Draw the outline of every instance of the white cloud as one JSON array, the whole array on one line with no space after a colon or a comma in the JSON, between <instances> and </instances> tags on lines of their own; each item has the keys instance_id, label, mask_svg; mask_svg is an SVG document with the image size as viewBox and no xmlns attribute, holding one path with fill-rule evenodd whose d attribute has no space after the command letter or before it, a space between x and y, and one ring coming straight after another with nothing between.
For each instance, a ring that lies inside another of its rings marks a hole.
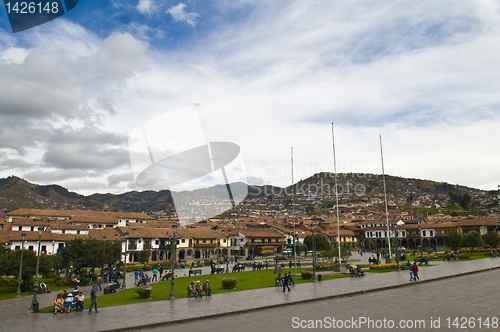
<instances>
[{"instance_id":1,"label":"white cloud","mask_svg":"<svg viewBox=\"0 0 500 332\"><path fill-rule=\"evenodd\" d=\"M151 14L157 7L155 5L153 0L139 0L139 2L137 6L138 11L144 14Z\"/></svg>"},{"instance_id":2,"label":"white cloud","mask_svg":"<svg viewBox=\"0 0 500 332\"><path fill-rule=\"evenodd\" d=\"M184 21L191 26L195 27L197 23L197 19L200 15L194 12L192 12L188 13L185 9L187 7L184 3L179 3L179 4L168 9L166 12L171 14L171 15L175 22Z\"/></svg>"}]
</instances>

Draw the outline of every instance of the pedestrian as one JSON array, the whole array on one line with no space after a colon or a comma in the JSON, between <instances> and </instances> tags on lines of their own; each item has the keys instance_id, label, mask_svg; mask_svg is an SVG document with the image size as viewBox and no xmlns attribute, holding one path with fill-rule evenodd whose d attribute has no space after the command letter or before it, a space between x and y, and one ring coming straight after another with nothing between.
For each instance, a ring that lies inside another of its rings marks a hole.
<instances>
[{"instance_id":1,"label":"pedestrian","mask_svg":"<svg viewBox=\"0 0 500 332\"><path fill-rule=\"evenodd\" d=\"M161 280L162 276L162 275L164 271L164 269L163 265L160 265L158 270L159 272L159 276Z\"/></svg>"},{"instance_id":2,"label":"pedestrian","mask_svg":"<svg viewBox=\"0 0 500 332\"><path fill-rule=\"evenodd\" d=\"M283 280L283 292L285 292L285 287L289 289L287 290L290 291L290 288L288 284L289 284L289 274L288 276L285 272Z\"/></svg>"},{"instance_id":3,"label":"pedestrian","mask_svg":"<svg viewBox=\"0 0 500 332\"><path fill-rule=\"evenodd\" d=\"M413 277L414 281L418 281L417 280L419 281L418 270L419 270L417 264L415 263L413 267Z\"/></svg>"},{"instance_id":4,"label":"pedestrian","mask_svg":"<svg viewBox=\"0 0 500 332\"><path fill-rule=\"evenodd\" d=\"M93 285L90 295L91 299L91 302L89 310L89 314L92 314L92 309L93 305L95 309L95 313L99 313L99 311L97 309L97 299L99 299L96 292L97 292L96 285Z\"/></svg>"},{"instance_id":5,"label":"pedestrian","mask_svg":"<svg viewBox=\"0 0 500 332\"><path fill-rule=\"evenodd\" d=\"M410 281L413 281L414 280L413 275L413 268L412 264L408 261L407 262L407 266L409 270L410 277Z\"/></svg>"},{"instance_id":6,"label":"pedestrian","mask_svg":"<svg viewBox=\"0 0 500 332\"><path fill-rule=\"evenodd\" d=\"M157 275L158 271L155 267L153 270L153 276L151 282L156 281L157 283Z\"/></svg>"},{"instance_id":7,"label":"pedestrian","mask_svg":"<svg viewBox=\"0 0 500 332\"><path fill-rule=\"evenodd\" d=\"M101 285L102 283L102 278L99 274L96 279L96 287L97 285L96 289L99 288L99 291L102 291Z\"/></svg>"},{"instance_id":8,"label":"pedestrian","mask_svg":"<svg viewBox=\"0 0 500 332\"><path fill-rule=\"evenodd\" d=\"M88 286L94 285L93 284L93 272L94 271L90 270L89 275L89 281Z\"/></svg>"},{"instance_id":9,"label":"pedestrian","mask_svg":"<svg viewBox=\"0 0 500 332\"><path fill-rule=\"evenodd\" d=\"M134 271L134 275L135 279L134 283L136 286L139 280L139 272L137 269Z\"/></svg>"},{"instance_id":10,"label":"pedestrian","mask_svg":"<svg viewBox=\"0 0 500 332\"><path fill-rule=\"evenodd\" d=\"M291 260L289 263L289 268L291 269L293 264Z\"/></svg>"}]
</instances>

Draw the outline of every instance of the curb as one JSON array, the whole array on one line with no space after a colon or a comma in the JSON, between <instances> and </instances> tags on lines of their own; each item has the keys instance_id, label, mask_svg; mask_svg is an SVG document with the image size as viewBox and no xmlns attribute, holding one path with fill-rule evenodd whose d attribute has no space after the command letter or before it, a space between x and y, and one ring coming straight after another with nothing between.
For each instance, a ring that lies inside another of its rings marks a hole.
<instances>
[{"instance_id":1,"label":"curb","mask_svg":"<svg viewBox=\"0 0 500 332\"><path fill-rule=\"evenodd\" d=\"M165 326L187 322L197 321L207 319L240 314L255 311L278 307L282 307L284 305L293 305L336 298L339 298L368 293L398 288L437 281L457 277L499 269L500 269L500 265L496 267L492 267L451 275L428 279L417 282L408 282L400 284L381 287L360 291L349 292L345 293L320 297L301 300L290 302L268 305L254 308L238 310L228 312L211 314L203 316L178 319L169 321L138 325L120 328L100 330L104 332L113 332L130 331L145 328L152 328L161 326Z\"/></svg>"}]
</instances>

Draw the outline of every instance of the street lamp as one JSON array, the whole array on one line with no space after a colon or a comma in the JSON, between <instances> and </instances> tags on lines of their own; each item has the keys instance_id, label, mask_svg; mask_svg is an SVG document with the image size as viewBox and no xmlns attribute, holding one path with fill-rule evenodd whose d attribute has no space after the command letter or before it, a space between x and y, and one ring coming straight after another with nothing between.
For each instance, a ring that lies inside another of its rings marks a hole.
<instances>
[{"instance_id":1,"label":"street lamp","mask_svg":"<svg viewBox=\"0 0 500 332\"><path fill-rule=\"evenodd\" d=\"M125 239L125 244L124 261L124 274L122 286L121 288L124 289L126 289L126 264L127 248L127 244L128 240L129 232L125 232L122 236L123 239Z\"/></svg>"},{"instance_id":2,"label":"street lamp","mask_svg":"<svg viewBox=\"0 0 500 332\"><path fill-rule=\"evenodd\" d=\"M316 281L315 269L316 253L315 233L314 230L315 226L313 223L311 226L312 233L312 237L313 255L313 271L312 280L313 282Z\"/></svg>"},{"instance_id":3,"label":"street lamp","mask_svg":"<svg viewBox=\"0 0 500 332\"><path fill-rule=\"evenodd\" d=\"M41 248L41 237L43 233L44 229L43 227L39 227L38 230L38 236L39 234L38 243L38 250L36 267L35 278L33 286L33 297L31 305L34 314L38 312L39 304L39 302L37 301L38 285L39 264ZM50 226L49 226L44 230L46 231L50 231Z\"/></svg>"},{"instance_id":4,"label":"street lamp","mask_svg":"<svg viewBox=\"0 0 500 332\"><path fill-rule=\"evenodd\" d=\"M227 244L227 250L226 267L226 273L229 273L229 267L228 269L229 259L229 241L231 233L231 232L230 228L228 231Z\"/></svg>"},{"instance_id":5,"label":"street lamp","mask_svg":"<svg viewBox=\"0 0 500 332\"><path fill-rule=\"evenodd\" d=\"M177 224L174 222L172 225L172 232L171 253L171 288L169 300L175 300L174 281L175 277L174 270L175 266L176 246L176 236Z\"/></svg>"},{"instance_id":6,"label":"street lamp","mask_svg":"<svg viewBox=\"0 0 500 332\"><path fill-rule=\"evenodd\" d=\"M217 239L217 265L219 265L219 254L220 248L219 250L220 244L220 239Z\"/></svg>"},{"instance_id":7,"label":"street lamp","mask_svg":"<svg viewBox=\"0 0 500 332\"><path fill-rule=\"evenodd\" d=\"M21 289L20 289L22 277L22 268L23 256L24 244L26 235L27 234L23 232L21 235L22 237L21 256L19 272L18 280L18 284L17 291L15 297L16 298L20 298L21 296Z\"/></svg>"},{"instance_id":8,"label":"street lamp","mask_svg":"<svg viewBox=\"0 0 500 332\"><path fill-rule=\"evenodd\" d=\"M397 227L399 222L394 224L393 224L395 243L395 250L396 266L396 271L400 271L399 259L399 255L398 251L399 249L399 243Z\"/></svg>"},{"instance_id":9,"label":"street lamp","mask_svg":"<svg viewBox=\"0 0 500 332\"><path fill-rule=\"evenodd\" d=\"M419 236L420 244L420 250L421 262L423 257L422 248L422 244L421 229L420 221L418 221Z\"/></svg>"}]
</instances>

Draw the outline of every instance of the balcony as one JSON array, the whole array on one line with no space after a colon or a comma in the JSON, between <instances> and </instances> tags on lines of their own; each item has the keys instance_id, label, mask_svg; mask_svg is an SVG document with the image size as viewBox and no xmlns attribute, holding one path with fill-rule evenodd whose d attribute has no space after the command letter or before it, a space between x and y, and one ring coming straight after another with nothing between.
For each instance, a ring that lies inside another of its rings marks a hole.
<instances>
[{"instance_id":1,"label":"balcony","mask_svg":"<svg viewBox=\"0 0 500 332\"><path fill-rule=\"evenodd\" d=\"M195 248L214 248L218 245L215 244L207 243L202 243L196 244L196 243L192 246ZM223 248L227 247L227 243L225 246L222 245L219 247Z\"/></svg>"},{"instance_id":2,"label":"balcony","mask_svg":"<svg viewBox=\"0 0 500 332\"><path fill-rule=\"evenodd\" d=\"M160 244L159 246L159 250L171 250L171 246L170 244L166 244L162 245Z\"/></svg>"},{"instance_id":3,"label":"balcony","mask_svg":"<svg viewBox=\"0 0 500 332\"><path fill-rule=\"evenodd\" d=\"M129 250L135 250L137 249L137 245L135 244L129 244L127 248Z\"/></svg>"},{"instance_id":4,"label":"balcony","mask_svg":"<svg viewBox=\"0 0 500 332\"><path fill-rule=\"evenodd\" d=\"M143 250L150 250L152 247L152 245L150 244L144 244L143 246Z\"/></svg>"}]
</instances>

